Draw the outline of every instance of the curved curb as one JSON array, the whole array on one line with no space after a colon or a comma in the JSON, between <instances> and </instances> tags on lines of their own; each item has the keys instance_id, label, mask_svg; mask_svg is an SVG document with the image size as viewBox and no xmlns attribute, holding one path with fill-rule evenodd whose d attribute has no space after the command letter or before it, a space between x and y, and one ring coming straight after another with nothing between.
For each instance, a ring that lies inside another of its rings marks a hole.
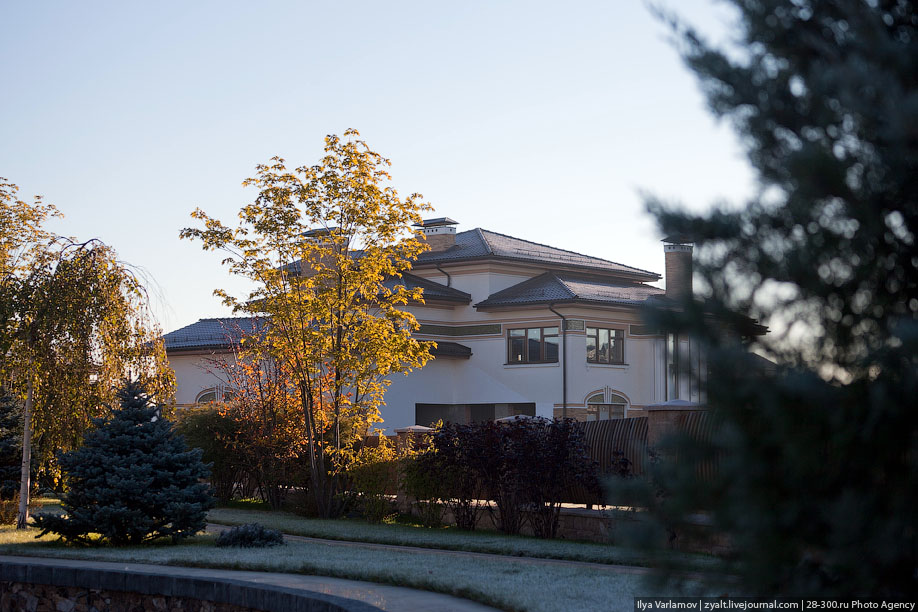
<instances>
[{"instance_id":1,"label":"curved curb","mask_svg":"<svg viewBox=\"0 0 918 612\"><path fill-rule=\"evenodd\" d=\"M383 609L365 602L301 588L293 588L220 576L212 572L206 576L193 576L194 569L169 567L157 568L147 565L98 562L76 562L72 560L17 557L0 557L0 581L64 587L93 588L116 591L140 593L147 595L181 597L231 605L270 612L377 612Z\"/></svg>"}]
</instances>

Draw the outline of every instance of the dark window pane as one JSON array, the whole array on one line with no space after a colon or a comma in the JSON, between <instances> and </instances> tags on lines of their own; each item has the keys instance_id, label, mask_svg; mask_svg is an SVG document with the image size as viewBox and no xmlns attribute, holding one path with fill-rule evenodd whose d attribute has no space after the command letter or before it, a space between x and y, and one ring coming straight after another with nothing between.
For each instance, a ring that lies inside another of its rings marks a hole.
<instances>
[{"instance_id":1,"label":"dark window pane","mask_svg":"<svg viewBox=\"0 0 918 612\"><path fill-rule=\"evenodd\" d=\"M597 361L596 347L596 336L588 334L586 337L586 342L587 360L593 362Z\"/></svg>"},{"instance_id":2,"label":"dark window pane","mask_svg":"<svg viewBox=\"0 0 918 612\"><path fill-rule=\"evenodd\" d=\"M624 363L623 354L624 341L623 334L623 330L613 330L614 339L612 349L612 363Z\"/></svg>"},{"instance_id":3,"label":"dark window pane","mask_svg":"<svg viewBox=\"0 0 918 612\"><path fill-rule=\"evenodd\" d=\"M514 329L509 331L509 335L512 337L521 336L519 337L525 336L526 329Z\"/></svg>"},{"instance_id":4,"label":"dark window pane","mask_svg":"<svg viewBox=\"0 0 918 612\"><path fill-rule=\"evenodd\" d=\"M536 416L536 408L535 403L516 403L511 405L511 407L514 415L521 415Z\"/></svg>"},{"instance_id":5,"label":"dark window pane","mask_svg":"<svg viewBox=\"0 0 918 612\"><path fill-rule=\"evenodd\" d=\"M599 334L598 350L599 352L599 361L603 363L609 363L609 329L600 329Z\"/></svg>"},{"instance_id":6,"label":"dark window pane","mask_svg":"<svg viewBox=\"0 0 918 612\"><path fill-rule=\"evenodd\" d=\"M519 363L524 361L525 356L524 352L525 348L525 342L524 338L511 338L509 342L509 351L508 362L513 363Z\"/></svg>"},{"instance_id":7,"label":"dark window pane","mask_svg":"<svg viewBox=\"0 0 918 612\"><path fill-rule=\"evenodd\" d=\"M494 420L495 416L495 404L472 404L470 407L470 420L474 422Z\"/></svg>"},{"instance_id":8,"label":"dark window pane","mask_svg":"<svg viewBox=\"0 0 918 612\"><path fill-rule=\"evenodd\" d=\"M416 424L429 426L439 420L446 422L451 422L464 424L469 422L469 406L462 404L423 404L419 403L415 405L416 407Z\"/></svg>"},{"instance_id":9,"label":"dark window pane","mask_svg":"<svg viewBox=\"0 0 918 612\"><path fill-rule=\"evenodd\" d=\"M533 328L528 330L528 362L541 361L541 353L540 349L541 345L541 328Z\"/></svg>"},{"instance_id":10,"label":"dark window pane","mask_svg":"<svg viewBox=\"0 0 918 612\"><path fill-rule=\"evenodd\" d=\"M545 338L544 346L545 348L545 361L557 362L559 353L558 346L559 341L557 336L549 336Z\"/></svg>"}]
</instances>

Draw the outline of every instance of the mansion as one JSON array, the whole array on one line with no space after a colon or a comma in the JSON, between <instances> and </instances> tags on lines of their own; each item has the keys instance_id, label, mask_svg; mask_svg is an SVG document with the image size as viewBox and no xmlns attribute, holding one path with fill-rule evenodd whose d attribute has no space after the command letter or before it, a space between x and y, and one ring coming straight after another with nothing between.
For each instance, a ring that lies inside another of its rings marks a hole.
<instances>
[{"instance_id":1,"label":"mansion","mask_svg":"<svg viewBox=\"0 0 918 612\"><path fill-rule=\"evenodd\" d=\"M652 330L641 320L641 308L653 302L663 305L692 292L692 245L676 239L664 241L666 291L649 284L662 279L657 273L477 228L457 233L455 220L443 218L425 220L419 231L431 246L402 278L388 282L423 288L424 304L411 303L406 307L421 323L416 338L438 343L429 364L408 374L393 374L381 413L387 430L438 421L466 422L522 415L598 420L642 416L646 407L673 399L703 401L697 382L703 369L702 355L688 338ZM229 352L241 333L252 333L253 318L204 319L164 336L167 354L177 380L176 402L180 407L227 398L233 391L225 387L212 364Z\"/></svg>"}]
</instances>

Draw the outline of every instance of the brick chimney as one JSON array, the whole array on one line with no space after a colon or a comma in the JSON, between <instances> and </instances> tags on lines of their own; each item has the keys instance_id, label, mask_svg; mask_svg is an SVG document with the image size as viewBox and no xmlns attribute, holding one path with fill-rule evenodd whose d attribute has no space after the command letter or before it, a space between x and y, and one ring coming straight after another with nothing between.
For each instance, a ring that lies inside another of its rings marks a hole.
<instances>
[{"instance_id":1,"label":"brick chimney","mask_svg":"<svg viewBox=\"0 0 918 612\"><path fill-rule=\"evenodd\" d=\"M423 220L421 224L414 224L419 228L418 235L428 243L432 252L444 251L455 245L456 229L458 222L447 217L428 219Z\"/></svg>"},{"instance_id":2,"label":"brick chimney","mask_svg":"<svg viewBox=\"0 0 918 612\"><path fill-rule=\"evenodd\" d=\"M679 300L693 295L693 285L692 281L693 271L692 257L693 247L692 240L684 236L671 236L663 239L665 258L665 296L670 299Z\"/></svg>"},{"instance_id":3,"label":"brick chimney","mask_svg":"<svg viewBox=\"0 0 918 612\"><path fill-rule=\"evenodd\" d=\"M335 235L339 227L322 227L306 231L302 235L305 240L322 247L333 247L335 243ZM295 265L297 272L300 276L312 276L314 272L313 264L300 259ZM327 253L317 262L327 266L332 266L334 259L333 254ZM346 245L350 240L345 240Z\"/></svg>"}]
</instances>

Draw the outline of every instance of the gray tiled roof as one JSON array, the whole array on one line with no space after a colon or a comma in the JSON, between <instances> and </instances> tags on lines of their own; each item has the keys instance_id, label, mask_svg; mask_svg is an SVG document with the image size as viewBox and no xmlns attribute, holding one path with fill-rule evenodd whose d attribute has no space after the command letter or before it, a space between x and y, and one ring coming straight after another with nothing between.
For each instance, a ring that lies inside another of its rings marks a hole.
<instances>
[{"instance_id":1,"label":"gray tiled roof","mask_svg":"<svg viewBox=\"0 0 918 612\"><path fill-rule=\"evenodd\" d=\"M471 295L451 287L417 276L411 274L403 273L401 278L390 278L383 282L384 286L391 290L398 285L403 285L410 289L414 289L419 288L423 289L423 293L425 300L439 300L463 303L467 304L471 302Z\"/></svg>"},{"instance_id":2,"label":"gray tiled roof","mask_svg":"<svg viewBox=\"0 0 918 612\"><path fill-rule=\"evenodd\" d=\"M465 345L456 342L436 340L437 344L436 348L431 349L430 353L435 357L447 357L462 358L469 359L472 355L471 348Z\"/></svg>"},{"instance_id":3,"label":"gray tiled roof","mask_svg":"<svg viewBox=\"0 0 918 612\"><path fill-rule=\"evenodd\" d=\"M581 303L637 305L657 296L662 296L665 292L659 288L639 283L610 283L607 279L575 274L548 272L493 294L483 301L475 304L476 308L506 307L533 304L558 303Z\"/></svg>"},{"instance_id":4,"label":"gray tiled roof","mask_svg":"<svg viewBox=\"0 0 918 612\"><path fill-rule=\"evenodd\" d=\"M610 261L529 241L482 229L478 228L456 234L456 245L443 251L422 253L414 266L490 258L521 261L577 268L603 273L615 273L646 281L660 280L659 274Z\"/></svg>"},{"instance_id":5,"label":"gray tiled roof","mask_svg":"<svg viewBox=\"0 0 918 612\"><path fill-rule=\"evenodd\" d=\"M253 317L229 317L225 318L207 318L164 335L163 338L167 352L184 350L228 348L237 344L242 336L254 332L260 331L264 326L264 321Z\"/></svg>"}]
</instances>

